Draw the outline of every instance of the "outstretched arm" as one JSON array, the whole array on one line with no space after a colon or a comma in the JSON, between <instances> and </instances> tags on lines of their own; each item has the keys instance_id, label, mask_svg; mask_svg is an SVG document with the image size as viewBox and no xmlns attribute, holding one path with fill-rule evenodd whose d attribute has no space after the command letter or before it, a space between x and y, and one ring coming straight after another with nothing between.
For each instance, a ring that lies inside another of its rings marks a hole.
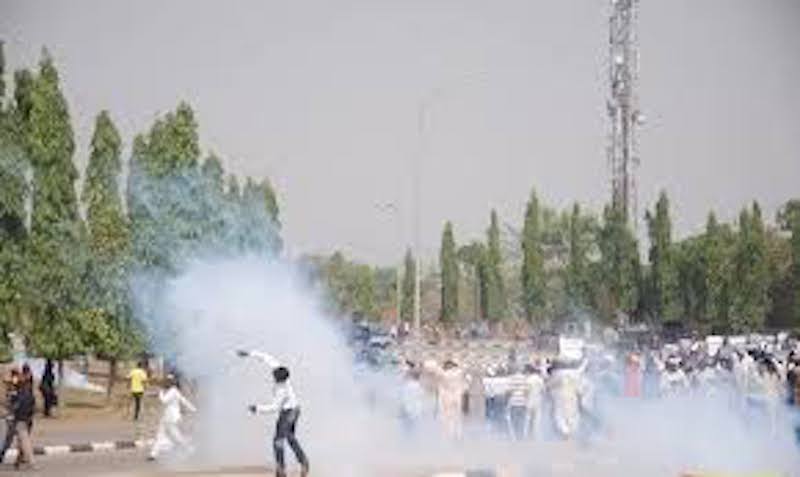
<instances>
[{"instance_id":1,"label":"outstretched arm","mask_svg":"<svg viewBox=\"0 0 800 477\"><path fill-rule=\"evenodd\" d=\"M257 351L238 350L237 355L244 358L251 357L256 359L264 363L268 366L273 369L280 367L281 363L276 358L269 354L265 352Z\"/></svg>"}]
</instances>

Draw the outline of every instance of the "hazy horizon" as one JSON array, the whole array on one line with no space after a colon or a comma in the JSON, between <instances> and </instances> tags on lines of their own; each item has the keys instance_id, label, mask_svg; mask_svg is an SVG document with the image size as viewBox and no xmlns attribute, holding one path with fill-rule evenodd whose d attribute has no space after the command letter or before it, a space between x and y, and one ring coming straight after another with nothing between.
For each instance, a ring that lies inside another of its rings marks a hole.
<instances>
[{"instance_id":1,"label":"hazy horizon","mask_svg":"<svg viewBox=\"0 0 800 477\"><path fill-rule=\"evenodd\" d=\"M605 156L606 55L608 0L575 2L387 1L207 2L102 1L64 2L0 0L0 38L6 41L7 72L37 64L42 46L51 50L60 71L79 145L75 161L83 168L95 114L108 108L125 141L125 161L133 135L148 128L154 118L186 99L196 111L204 150L219 153L230 173L270 178L278 189L285 240L291 254L340 250L359 259L382 264L395 263L413 239L411 188L413 161L418 153L417 112L420 102L437 90L443 91L430 104L430 125L422 173L422 239L425 258L434 259L444 221L453 221L458 242L483 237L491 208L496 207L505 221L518 226L532 186L547 204L565 208L575 199L597 211L609 197L609 173ZM733 219L744 204L758 199L770 222L779 206L800 191L800 1L780 0L767 3L742 0L641 0L639 29L641 60L640 102L649 121L640 134L640 212L653 202L662 187L670 196L676 233L679 237L699 229L712 208L725 220ZM376 207L391 201L401 210L399 220Z\"/></svg>"}]
</instances>

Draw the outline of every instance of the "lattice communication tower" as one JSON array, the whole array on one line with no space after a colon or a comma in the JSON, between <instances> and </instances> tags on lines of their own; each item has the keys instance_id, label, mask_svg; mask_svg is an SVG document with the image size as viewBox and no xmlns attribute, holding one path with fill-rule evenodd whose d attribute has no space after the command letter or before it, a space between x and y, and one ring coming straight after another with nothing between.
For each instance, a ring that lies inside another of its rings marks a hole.
<instances>
[{"instance_id":1,"label":"lattice communication tower","mask_svg":"<svg viewBox=\"0 0 800 477\"><path fill-rule=\"evenodd\" d=\"M612 175L612 205L618 210L622 211L629 222L636 228L638 224L638 213L636 173L640 162L637 139L637 130L644 122L644 116L639 110L637 90L638 86L639 58L638 40L636 30L639 0L610 0L611 10L609 21L609 96L607 103L609 126L607 156Z\"/></svg>"}]
</instances>

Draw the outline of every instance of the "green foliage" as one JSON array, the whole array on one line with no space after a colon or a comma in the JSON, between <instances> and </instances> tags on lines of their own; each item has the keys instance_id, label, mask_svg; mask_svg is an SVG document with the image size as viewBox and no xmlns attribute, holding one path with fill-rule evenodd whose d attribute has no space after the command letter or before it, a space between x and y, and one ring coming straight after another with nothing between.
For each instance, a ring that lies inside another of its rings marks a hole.
<instances>
[{"instance_id":1,"label":"green foliage","mask_svg":"<svg viewBox=\"0 0 800 477\"><path fill-rule=\"evenodd\" d=\"M595 255L597 229L597 225L594 217L583 214L579 205L575 203L569 216L568 223L568 260L565 272L566 276L565 281L569 303L574 307L585 310L593 304L593 282L591 274L591 257Z\"/></svg>"},{"instance_id":2,"label":"green foliage","mask_svg":"<svg viewBox=\"0 0 800 477\"><path fill-rule=\"evenodd\" d=\"M7 345L7 332L12 330L24 304L26 262L25 258L27 237L25 204L29 191L25 178L30 166L22 145L15 129L12 116L0 110L0 185L0 259L0 344L4 349Z\"/></svg>"},{"instance_id":3,"label":"green foliage","mask_svg":"<svg viewBox=\"0 0 800 477\"><path fill-rule=\"evenodd\" d=\"M122 166L121 159L121 138L107 111L102 111L96 118L89 159L86 171L82 199L86 211L91 255L86 280L88 299L87 306L80 315L81 330L86 346L99 355L114 359L134 356L141 348L133 322L127 279L131 261L129 225L123 208L119 187Z\"/></svg>"},{"instance_id":4,"label":"green foliage","mask_svg":"<svg viewBox=\"0 0 800 477\"><path fill-rule=\"evenodd\" d=\"M278 253L282 247L282 242L278 233L280 225L278 217L278 208L274 192L268 180L258 183L248 178L242 191L241 208L241 214L237 219L242 225L240 242L245 252L252 252L269 251L274 254Z\"/></svg>"},{"instance_id":5,"label":"green foliage","mask_svg":"<svg viewBox=\"0 0 800 477\"><path fill-rule=\"evenodd\" d=\"M278 199L269 180L248 180L243 192L236 183L225 184L221 160L212 154L201 166L198 127L192 109L186 102L157 120L148 131L133 140L126 191L127 213L119 192L122 140L106 110L97 115L81 197L86 213L86 224L80 217L75 183L79 176L73 160L76 147L67 102L61 90L59 74L50 56L45 50L36 73L24 69L15 71L12 101L5 101L5 83L0 81L0 291L0 346L4 346L8 330L24 334L31 351L51 358L66 358L78 352L90 351L114 360L126 357L141 349L145 340L133 318L129 284L139 271L146 274L156 302L159 285L185 263L185 258L211 251L278 253L281 247ZM374 271L368 266L352 266L348 278L356 308L363 313L375 313ZM5 78L3 50L0 41L0 80Z\"/></svg>"},{"instance_id":6,"label":"green foliage","mask_svg":"<svg viewBox=\"0 0 800 477\"><path fill-rule=\"evenodd\" d=\"M770 305L768 291L770 281L767 257L767 248L766 235L760 208L758 204L754 202L751 209L744 209L740 212L733 262L733 273L736 278L733 283L732 304L730 323L732 330L738 333L758 330L763 327L766 314Z\"/></svg>"},{"instance_id":7,"label":"green foliage","mask_svg":"<svg viewBox=\"0 0 800 477\"><path fill-rule=\"evenodd\" d=\"M456 254L456 246L451 223L447 222L443 232L440 253L441 283L441 307L440 320L446 323L452 323L458 318L459 308L458 296L459 278L459 271L458 262Z\"/></svg>"},{"instance_id":8,"label":"green foliage","mask_svg":"<svg viewBox=\"0 0 800 477\"><path fill-rule=\"evenodd\" d=\"M20 115L25 147L33 165L33 188L31 219L31 234L28 277L31 291L31 302L34 319L29 337L33 348L44 355L56 358L68 357L83 348L78 315L85 304L85 291L83 286L88 256L87 239L84 226L79 216L75 184L77 173L72 158L75 148L73 133L66 101L60 89L58 74L50 56L45 51L39 73L18 97L21 103L16 105L20 112L29 106L28 110Z\"/></svg>"},{"instance_id":9,"label":"green foliage","mask_svg":"<svg viewBox=\"0 0 800 477\"><path fill-rule=\"evenodd\" d=\"M704 314L712 329L717 332L727 332L730 328L730 316L732 285L733 281L732 270L733 265L732 261L735 238L729 226L718 224L715 214L710 213L707 220L705 233L702 239L703 252L702 253L704 282L702 288L707 296L705 302L706 308Z\"/></svg>"},{"instance_id":10,"label":"green foliage","mask_svg":"<svg viewBox=\"0 0 800 477\"><path fill-rule=\"evenodd\" d=\"M612 319L616 312L621 311L631 314L635 313L638 307L641 270L637 242L628 224L624 213L613 207L607 206L604 211L604 221L598 237L598 243L601 256L598 273L599 282L604 298L600 312L608 319Z\"/></svg>"},{"instance_id":11,"label":"green foliage","mask_svg":"<svg viewBox=\"0 0 800 477\"><path fill-rule=\"evenodd\" d=\"M542 245L539 202L534 190L531 195L526 207L525 218L522 234L522 260L521 277L523 306L527 320L532 323L536 315L540 314L545 305L546 299L545 293L546 281L544 267L544 256Z\"/></svg>"},{"instance_id":12,"label":"green foliage","mask_svg":"<svg viewBox=\"0 0 800 477\"><path fill-rule=\"evenodd\" d=\"M497 215L496 211L492 210L491 215L490 225L487 231L487 236L486 271L483 277L482 298L487 319L493 321L497 321L506 317L506 302L505 287L502 272L503 261L500 240L500 234Z\"/></svg>"},{"instance_id":13,"label":"green foliage","mask_svg":"<svg viewBox=\"0 0 800 477\"><path fill-rule=\"evenodd\" d=\"M31 71L25 69L14 72L14 114L17 127L24 127L29 119L32 105L32 93L34 81L34 77Z\"/></svg>"},{"instance_id":14,"label":"green foliage","mask_svg":"<svg viewBox=\"0 0 800 477\"><path fill-rule=\"evenodd\" d=\"M414 311L415 279L416 273L416 263L410 249L405 255L403 278L401 289L401 320L408 322L413 321Z\"/></svg>"},{"instance_id":15,"label":"green foliage","mask_svg":"<svg viewBox=\"0 0 800 477\"><path fill-rule=\"evenodd\" d=\"M338 315L347 314L373 319L378 317L378 291L376 281L376 272L370 266L347 260L341 252L336 252L329 257L314 259L317 277L322 280L328 293L329 303L333 307L329 311Z\"/></svg>"},{"instance_id":16,"label":"green foliage","mask_svg":"<svg viewBox=\"0 0 800 477\"><path fill-rule=\"evenodd\" d=\"M200 251L204 216L203 203L199 198L202 193L202 184L200 172L197 166L200 152L197 126L193 112L187 104L181 103L176 110L157 120L146 136L138 136L134 141L131 161L128 197L133 200L129 204L129 214L133 229L133 256L139 266L146 268L157 268L168 274L175 273L185 258Z\"/></svg>"},{"instance_id":17,"label":"green foliage","mask_svg":"<svg viewBox=\"0 0 800 477\"><path fill-rule=\"evenodd\" d=\"M678 318L679 311L676 298L677 286L676 269L673 256L672 233L672 227L669 212L669 202L666 194L663 190L659 196L654 214L648 211L645 216L650 241L649 258L650 264L646 303L651 315L660 321L672 321Z\"/></svg>"},{"instance_id":18,"label":"green foliage","mask_svg":"<svg viewBox=\"0 0 800 477\"><path fill-rule=\"evenodd\" d=\"M706 266L703 246L704 242L703 237L693 237L676 244L671 251L671 259L677 281L674 296L670 296L675 306L680 308L675 316L679 316L688 324L703 328L706 332L711 331L711 324L707 315L708 303L708 295L706 275ZM655 279L651 268L651 288Z\"/></svg>"},{"instance_id":19,"label":"green foliage","mask_svg":"<svg viewBox=\"0 0 800 477\"><path fill-rule=\"evenodd\" d=\"M250 178L246 179L244 188L240 190L238 182L232 175L228 180L227 191L224 182L225 173L220 159L213 154L199 165L199 137L193 111L187 104L181 103L176 110L157 120L146 135L137 136L133 145L128 186L129 212L133 234L133 255L138 266L146 270L159 270L162 274L170 275L178 271L187 258L204 254L228 254L247 253L276 255L281 249L279 212L275 192L267 179L257 182Z\"/></svg>"},{"instance_id":20,"label":"green foliage","mask_svg":"<svg viewBox=\"0 0 800 477\"><path fill-rule=\"evenodd\" d=\"M467 270L471 271L470 275L473 283L474 291L475 319L486 318L488 314L485 297L486 291L486 277L487 273L486 262L486 249L485 244L475 241L458 249L457 256L460 262L464 264Z\"/></svg>"},{"instance_id":21,"label":"green foliage","mask_svg":"<svg viewBox=\"0 0 800 477\"><path fill-rule=\"evenodd\" d=\"M778 223L783 231L790 232L791 270L791 282L789 286L789 291L793 308L791 324L796 328L800 328L800 199L792 199L785 204L778 213Z\"/></svg>"}]
</instances>

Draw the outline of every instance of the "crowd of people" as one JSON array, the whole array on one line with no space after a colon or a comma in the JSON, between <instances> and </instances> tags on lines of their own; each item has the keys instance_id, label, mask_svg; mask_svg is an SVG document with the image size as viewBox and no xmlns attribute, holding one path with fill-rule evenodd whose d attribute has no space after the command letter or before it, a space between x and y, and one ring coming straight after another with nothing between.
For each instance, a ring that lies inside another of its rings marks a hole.
<instances>
[{"instance_id":1,"label":"crowd of people","mask_svg":"<svg viewBox=\"0 0 800 477\"><path fill-rule=\"evenodd\" d=\"M752 425L762 425L774 432L791 413L784 412L788 406L800 407L800 343L785 337L781 339L739 340L712 337L704 340L682 340L678 343L625 349L599 345L583 345L579 352L527 355L512 353L504 360L479 369L449 359L441 364L431 361L416 362L406 361L402 369L405 379L401 416L407 427L424 418L428 409L440 423L444 434L453 439L462 438L465 418L479 423L484 428L515 440L544 438L552 435L568 440L603 428L602 397L615 397L625 399L667 399L680 396L722 397ZM427 399L433 402L432 406L424 405ZM800 428L795 428L800 442Z\"/></svg>"}]
</instances>

